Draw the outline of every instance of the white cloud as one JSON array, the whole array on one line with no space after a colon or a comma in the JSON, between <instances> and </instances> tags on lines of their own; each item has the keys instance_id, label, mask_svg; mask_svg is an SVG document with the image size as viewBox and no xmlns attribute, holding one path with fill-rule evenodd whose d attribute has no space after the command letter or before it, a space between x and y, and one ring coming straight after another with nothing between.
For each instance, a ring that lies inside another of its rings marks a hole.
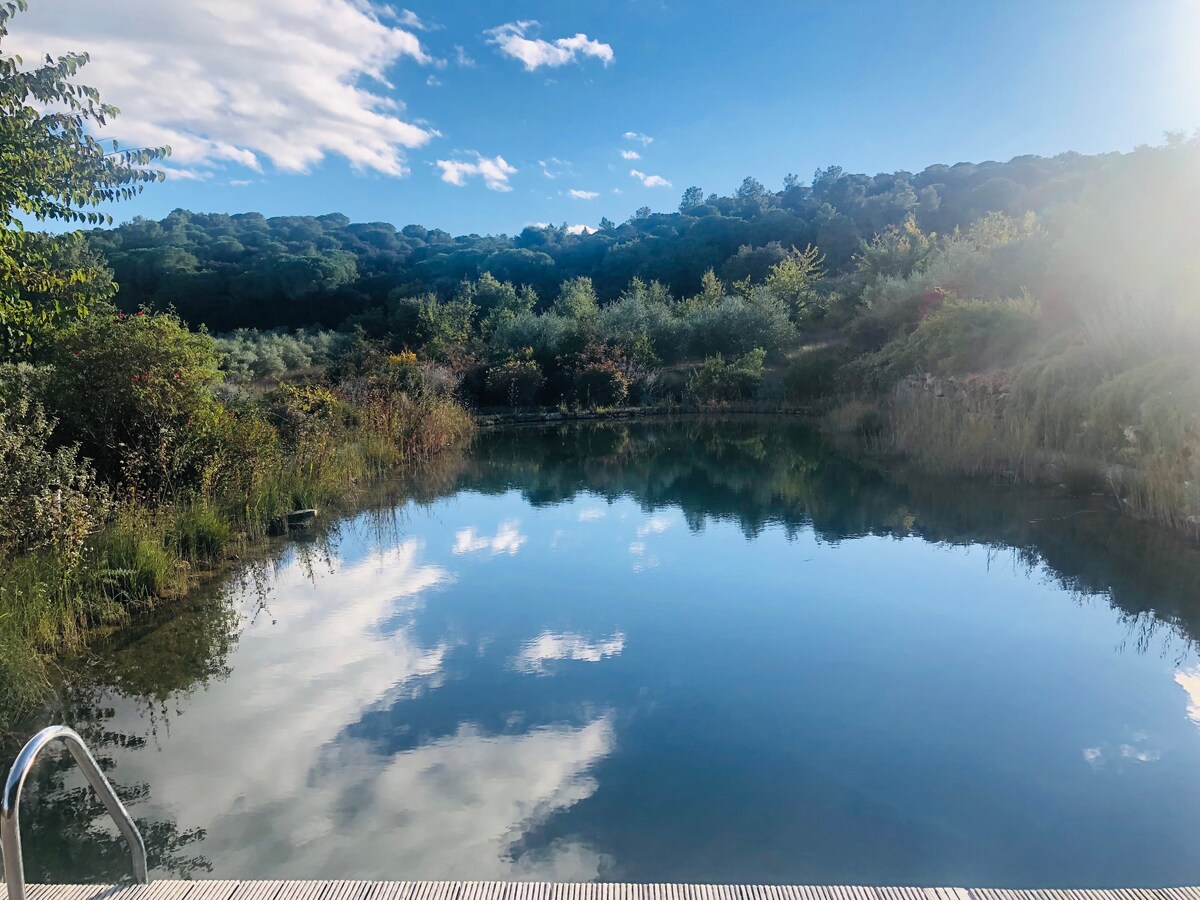
<instances>
[{"instance_id":1,"label":"white cloud","mask_svg":"<svg viewBox=\"0 0 1200 900\"><path fill-rule=\"evenodd\" d=\"M1128 744L1123 744L1119 747L1122 758L1128 759L1138 762L1150 762L1159 760L1161 756L1160 752L1155 750L1143 750Z\"/></svg>"},{"instance_id":2,"label":"white cloud","mask_svg":"<svg viewBox=\"0 0 1200 900\"><path fill-rule=\"evenodd\" d=\"M572 235L583 235L595 233L597 229L594 228L585 224L574 224L568 226L566 229L566 233Z\"/></svg>"},{"instance_id":3,"label":"white cloud","mask_svg":"<svg viewBox=\"0 0 1200 900\"><path fill-rule=\"evenodd\" d=\"M621 157L627 160L637 160L641 158L641 156L636 150L620 150Z\"/></svg>"},{"instance_id":4,"label":"white cloud","mask_svg":"<svg viewBox=\"0 0 1200 900\"><path fill-rule=\"evenodd\" d=\"M124 0L114 5L85 0L35 4L13 22L6 49L33 60L47 53L87 50L92 56L80 79L99 89L104 100L121 108L123 114L102 132L130 146L172 145L174 163L189 168L235 164L259 170L266 161L283 171L304 172L331 155L343 157L356 169L396 176L406 174L405 151L426 145L438 132L407 120L386 79L387 70L402 61L435 64L416 35L370 0L211 0L205 3L165 3L160 0Z\"/></svg>"},{"instance_id":5,"label":"white cloud","mask_svg":"<svg viewBox=\"0 0 1200 900\"><path fill-rule=\"evenodd\" d=\"M671 182L664 178L658 175L649 175L636 169L631 169L630 175L640 180L644 187L650 188L657 187L672 187Z\"/></svg>"},{"instance_id":6,"label":"white cloud","mask_svg":"<svg viewBox=\"0 0 1200 900\"><path fill-rule=\"evenodd\" d=\"M407 9L403 9L398 12L391 11L390 17L404 27L424 31L440 30L442 26L422 20L415 12Z\"/></svg>"},{"instance_id":7,"label":"white cloud","mask_svg":"<svg viewBox=\"0 0 1200 900\"><path fill-rule=\"evenodd\" d=\"M491 537L478 535L473 527L457 531L453 552L458 555L486 550L490 550L493 556L503 553L514 556L527 540L526 536L520 533L518 520L506 520L500 524L495 535Z\"/></svg>"},{"instance_id":8,"label":"white cloud","mask_svg":"<svg viewBox=\"0 0 1200 900\"><path fill-rule=\"evenodd\" d=\"M441 86L442 83L441 80L434 75L430 74L427 78L425 83L429 86Z\"/></svg>"},{"instance_id":9,"label":"white cloud","mask_svg":"<svg viewBox=\"0 0 1200 900\"><path fill-rule=\"evenodd\" d=\"M596 199L599 195L598 192L574 189L569 190L569 196L575 199L590 200Z\"/></svg>"},{"instance_id":10,"label":"white cloud","mask_svg":"<svg viewBox=\"0 0 1200 900\"><path fill-rule=\"evenodd\" d=\"M442 171L441 180L456 186L464 186L469 178L480 176L490 190L505 192L513 190L508 182L509 176L519 171L512 166L501 156L486 158L473 151L474 160L437 160L436 164Z\"/></svg>"},{"instance_id":11,"label":"white cloud","mask_svg":"<svg viewBox=\"0 0 1200 900\"><path fill-rule=\"evenodd\" d=\"M455 55L454 60L457 65L464 68L474 68L476 64L475 60L469 56L465 48L460 45L455 45L454 48Z\"/></svg>"},{"instance_id":12,"label":"white cloud","mask_svg":"<svg viewBox=\"0 0 1200 900\"><path fill-rule=\"evenodd\" d=\"M539 160L538 164L541 168L544 176L549 179L553 180L572 172L571 163L554 157L551 157L546 160Z\"/></svg>"},{"instance_id":13,"label":"white cloud","mask_svg":"<svg viewBox=\"0 0 1200 900\"><path fill-rule=\"evenodd\" d=\"M204 169L192 169L167 166L161 166L160 169L166 175L168 180L178 180L201 181L210 180L213 176L213 171Z\"/></svg>"},{"instance_id":14,"label":"white cloud","mask_svg":"<svg viewBox=\"0 0 1200 900\"><path fill-rule=\"evenodd\" d=\"M547 631L524 644L520 653L513 661L513 667L519 671L532 674L545 672L547 663L556 660L566 660L596 662L618 655L624 650L625 636L620 632L605 640L593 642L576 633L556 633Z\"/></svg>"},{"instance_id":15,"label":"white cloud","mask_svg":"<svg viewBox=\"0 0 1200 900\"><path fill-rule=\"evenodd\" d=\"M583 522L597 521L604 518L607 514L605 509L598 507L589 507L580 511L578 515L578 521Z\"/></svg>"},{"instance_id":16,"label":"white cloud","mask_svg":"<svg viewBox=\"0 0 1200 900\"><path fill-rule=\"evenodd\" d=\"M645 147L654 142L654 138L648 135L639 133L632 131L627 131L622 136L627 140L639 142Z\"/></svg>"},{"instance_id":17,"label":"white cloud","mask_svg":"<svg viewBox=\"0 0 1200 900\"><path fill-rule=\"evenodd\" d=\"M542 66L557 67L576 61L578 57L592 57L600 60L607 66L614 61L614 52L610 45L591 39L582 32L568 38L561 38L551 41L528 37L527 33L539 25L535 20L523 20L498 26L485 32L488 42L497 46L502 54L521 61L527 71L533 71Z\"/></svg>"}]
</instances>

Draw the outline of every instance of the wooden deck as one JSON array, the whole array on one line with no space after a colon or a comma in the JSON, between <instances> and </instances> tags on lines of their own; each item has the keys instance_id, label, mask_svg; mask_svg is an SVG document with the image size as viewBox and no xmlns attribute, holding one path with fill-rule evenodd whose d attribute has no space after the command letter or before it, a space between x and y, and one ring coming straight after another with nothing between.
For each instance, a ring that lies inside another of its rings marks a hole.
<instances>
[{"instance_id":1,"label":"wooden deck","mask_svg":"<svg viewBox=\"0 0 1200 900\"><path fill-rule=\"evenodd\" d=\"M142 886L108 887L89 885L28 885L27 900L250 900L1200 900L1200 888L1081 890L1021 890L824 886L788 886L625 884L608 883L582 884L519 882L381 882L359 881L239 881L217 880L177 881L162 880Z\"/></svg>"}]
</instances>

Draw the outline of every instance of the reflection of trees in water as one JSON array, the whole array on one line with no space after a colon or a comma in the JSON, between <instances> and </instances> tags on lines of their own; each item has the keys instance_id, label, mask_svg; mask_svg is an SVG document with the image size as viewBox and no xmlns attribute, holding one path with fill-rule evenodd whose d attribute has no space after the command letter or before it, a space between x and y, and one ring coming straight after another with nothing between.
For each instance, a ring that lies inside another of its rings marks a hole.
<instances>
[{"instance_id":1,"label":"reflection of trees in water","mask_svg":"<svg viewBox=\"0 0 1200 900\"><path fill-rule=\"evenodd\" d=\"M553 505L587 493L610 499L633 498L647 513L666 507L679 508L696 531L713 521L735 522L749 538L774 525L793 535L810 527L821 541L836 542L866 535L921 538L931 542L989 547L994 565L1002 559L1045 574L1081 596L1102 596L1126 617L1135 646L1146 650L1165 628L1189 644L1200 636L1200 551L1171 535L1114 513L1103 500L969 481L934 479L862 465L830 450L812 431L790 420L774 417L759 419L609 422L555 428L494 430L480 434L470 457L449 455L417 476L383 487L354 521L358 536L381 548L395 546L403 534L405 502L430 503L466 488L492 494L518 489L533 506ZM334 571L346 524L328 523L293 540L273 542L222 582L138 620L96 644L86 658L66 663L57 702L14 736L0 736L0 759L12 759L22 740L39 726L62 720L79 730L107 771L113 771L112 751L152 745L185 708L184 698L229 675L229 658L246 623L270 614L270 589L281 570L296 570L313 580ZM107 816L64 756L44 758L30 778L23 815L28 879L115 881L128 873L128 850L108 825ZM148 785L115 783L145 835L152 868L178 876L202 874L211 868L194 846L205 837L203 830L181 830L174 821L140 818L151 797ZM120 721L144 723L139 735L114 729L116 703L136 703L142 715Z\"/></svg>"},{"instance_id":2,"label":"reflection of trees in water","mask_svg":"<svg viewBox=\"0 0 1200 900\"><path fill-rule=\"evenodd\" d=\"M22 815L25 875L29 882L72 882L85 873L88 880L97 883L116 883L130 879L130 852L122 837L108 826L109 819L102 803L85 783L71 774L77 771L73 759L66 753L43 756L27 780ZM138 807L149 798L149 785L142 783L131 785L114 781L114 787L131 812L143 836L151 869L169 873L174 877L188 877L211 870L205 857L191 853L189 848L206 835L202 829L182 830L174 822L148 819L138 815ZM107 752L115 748L137 748L147 743L144 739L108 730L113 710L97 703L93 693L76 706L73 701L63 709L112 781L113 760Z\"/></svg>"},{"instance_id":3,"label":"reflection of trees in water","mask_svg":"<svg viewBox=\"0 0 1200 900\"><path fill-rule=\"evenodd\" d=\"M751 538L769 525L782 526L790 535L810 526L821 541L836 542L865 535L918 536L928 541L958 545L982 545L1013 553L1018 565L1043 570L1065 588L1084 596L1103 596L1126 617L1138 648L1146 649L1164 624L1190 643L1200 636L1200 550L1178 537L1116 513L1105 498L1076 498L1059 491L1029 489L976 481L925 477L910 471L890 471L857 463L831 449L809 427L781 417L756 417L718 421L702 419L619 422L540 429L511 429L482 433L458 486L489 492L517 489L534 505L554 504L587 492L608 498L632 497L648 512L666 506L679 507L691 528L701 530L708 521L733 521Z\"/></svg>"},{"instance_id":4,"label":"reflection of trees in water","mask_svg":"<svg viewBox=\"0 0 1200 900\"><path fill-rule=\"evenodd\" d=\"M114 750L151 748L185 709L187 697L230 675L229 659L244 626L264 617L273 618L268 599L278 574L294 569L311 581L335 571L347 522L334 521L285 541L268 542L219 581L196 590L183 599L147 613L92 644L85 656L62 661L55 700L35 715L20 720L15 732L0 735L0 760L13 760L21 745L36 729L55 722L68 723L81 734L137 823L145 841L151 870L187 878L212 870L209 861L191 849L206 836L203 829L181 830L174 821L138 815L151 802L149 784L122 784L115 774ZM27 779L22 812L26 875L28 881L113 883L130 877L130 856L123 839L110 828L106 810L78 774L70 754L47 751ZM379 548L395 546L403 529L403 504L412 494L411 482L381 485L355 523L361 534ZM425 503L444 491L457 475L458 457L448 456L444 464L426 469L429 481L422 485ZM140 714L119 717L125 728L136 721L144 727L139 735L115 729L117 703L134 704Z\"/></svg>"},{"instance_id":5,"label":"reflection of trees in water","mask_svg":"<svg viewBox=\"0 0 1200 900\"><path fill-rule=\"evenodd\" d=\"M65 661L55 701L2 743L3 759L12 759L22 740L39 727L52 722L67 722L81 734L137 823L145 840L150 868L181 878L209 871L209 862L189 849L205 836L202 829L182 830L172 821L146 818L138 813L148 804L151 789L146 783L126 784L114 777L113 750L137 749L152 744L180 711L182 699L212 681L228 677L227 658L237 639L239 617L222 592L205 592L183 600L169 611L153 612L94 644L84 658ZM82 779L68 752L48 753L39 760L26 784L22 816L27 881L75 881L82 875L95 882L114 883L130 876L130 853L122 838L112 829L104 806ZM123 701L138 705L146 734L132 734L114 728L116 704Z\"/></svg>"}]
</instances>

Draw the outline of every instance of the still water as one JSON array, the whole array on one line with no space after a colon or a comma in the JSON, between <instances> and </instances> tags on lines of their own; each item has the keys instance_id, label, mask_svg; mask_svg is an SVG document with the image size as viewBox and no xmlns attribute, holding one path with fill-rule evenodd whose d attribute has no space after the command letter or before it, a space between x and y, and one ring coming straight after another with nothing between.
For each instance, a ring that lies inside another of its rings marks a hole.
<instances>
[{"instance_id":1,"label":"still water","mask_svg":"<svg viewBox=\"0 0 1200 900\"><path fill-rule=\"evenodd\" d=\"M1084 886L1200 883L1200 669L1191 639L1200 623L1200 554L1185 543L1112 514L1105 499L887 475L852 463L783 419L649 422L484 432L465 457L442 460L415 489L299 542L290 542L168 613L104 644L65 676L61 703L42 717L77 725L108 762L110 774L143 826L158 876L269 878L339 877ZM64 760L41 768L24 813L30 878L103 881L125 871L126 854Z\"/></svg>"}]
</instances>

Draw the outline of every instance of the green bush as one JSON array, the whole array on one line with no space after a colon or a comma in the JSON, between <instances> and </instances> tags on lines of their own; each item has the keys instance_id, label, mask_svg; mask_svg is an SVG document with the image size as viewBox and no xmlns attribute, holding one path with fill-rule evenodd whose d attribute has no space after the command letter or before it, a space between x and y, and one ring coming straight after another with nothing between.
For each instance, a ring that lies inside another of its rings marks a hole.
<instances>
[{"instance_id":1,"label":"green bush","mask_svg":"<svg viewBox=\"0 0 1200 900\"><path fill-rule=\"evenodd\" d=\"M36 373L27 366L0 366L0 541L0 559L19 553L50 551L69 567L79 560L87 535L94 530L107 508L107 495L96 483L91 465L80 459L77 446L50 447L56 423L47 416L42 406L31 398Z\"/></svg>"},{"instance_id":2,"label":"green bush","mask_svg":"<svg viewBox=\"0 0 1200 900\"><path fill-rule=\"evenodd\" d=\"M756 348L764 350L767 355L773 355L782 350L795 339L796 331L790 317L787 305L764 287L754 287L747 296L727 296L712 306L694 307L685 320L687 351L694 356L741 356Z\"/></svg>"},{"instance_id":3,"label":"green bush","mask_svg":"<svg viewBox=\"0 0 1200 900\"><path fill-rule=\"evenodd\" d=\"M907 375L927 372L943 375L983 372L1011 364L1029 344L1037 331L1038 315L1036 304L1028 298L1002 300L947 300L940 310L923 319L911 334L895 339L877 352L860 358L851 367L854 381L868 389L887 390Z\"/></svg>"},{"instance_id":4,"label":"green bush","mask_svg":"<svg viewBox=\"0 0 1200 900\"><path fill-rule=\"evenodd\" d=\"M593 407L608 407L621 405L628 397L631 381L628 362L618 349L598 344L590 344L581 352L575 355L567 366L576 401L580 406Z\"/></svg>"},{"instance_id":5,"label":"green bush","mask_svg":"<svg viewBox=\"0 0 1200 900\"><path fill-rule=\"evenodd\" d=\"M648 285L635 278L628 288L617 301L600 309L599 332L631 350L642 342L647 343L654 356L659 360L676 361L682 357L684 350L684 325L676 315L676 305L666 287L655 281Z\"/></svg>"},{"instance_id":6,"label":"green bush","mask_svg":"<svg viewBox=\"0 0 1200 900\"><path fill-rule=\"evenodd\" d=\"M532 357L532 349L529 349L526 356L512 358L488 371L486 378L487 389L492 396L512 407L526 407L535 405L546 379L537 363Z\"/></svg>"},{"instance_id":7,"label":"green bush","mask_svg":"<svg viewBox=\"0 0 1200 900\"><path fill-rule=\"evenodd\" d=\"M316 384L298 385L282 384L268 399L271 419L288 445L293 447L320 432L327 432L333 428L339 414L340 402L336 394L328 387Z\"/></svg>"},{"instance_id":8,"label":"green bush","mask_svg":"<svg viewBox=\"0 0 1200 900\"><path fill-rule=\"evenodd\" d=\"M690 395L699 403L724 402L749 399L754 397L763 382L763 369L766 352L759 347L748 352L735 361L728 361L720 354L707 358L702 366L693 374L688 387Z\"/></svg>"},{"instance_id":9,"label":"green bush","mask_svg":"<svg viewBox=\"0 0 1200 900\"><path fill-rule=\"evenodd\" d=\"M343 350L350 339L348 335L326 330L312 329L289 332L281 329L266 331L241 329L225 335L219 335L214 338L216 347L222 358L222 368L233 382L248 382L258 379L280 379L289 373L326 365Z\"/></svg>"},{"instance_id":10,"label":"green bush","mask_svg":"<svg viewBox=\"0 0 1200 900\"><path fill-rule=\"evenodd\" d=\"M213 434L223 410L213 391L220 379L217 349L208 334L190 332L174 314L141 312L131 316L106 308L64 330L54 339L52 368L43 388L46 404L60 420L54 436L59 446L79 443L81 455L91 459L101 477L130 495L155 499L199 485L214 447Z\"/></svg>"},{"instance_id":11,"label":"green bush","mask_svg":"<svg viewBox=\"0 0 1200 900\"><path fill-rule=\"evenodd\" d=\"M821 347L806 351L790 364L784 375L783 393L786 400L799 403L813 402L829 396L836 388L840 371L850 358L849 351L843 347Z\"/></svg>"},{"instance_id":12,"label":"green bush","mask_svg":"<svg viewBox=\"0 0 1200 900\"><path fill-rule=\"evenodd\" d=\"M226 403L225 408L214 429L214 447L201 493L207 496L249 496L277 470L282 460L283 450L280 432L268 419L269 411L263 404L232 400Z\"/></svg>"}]
</instances>

